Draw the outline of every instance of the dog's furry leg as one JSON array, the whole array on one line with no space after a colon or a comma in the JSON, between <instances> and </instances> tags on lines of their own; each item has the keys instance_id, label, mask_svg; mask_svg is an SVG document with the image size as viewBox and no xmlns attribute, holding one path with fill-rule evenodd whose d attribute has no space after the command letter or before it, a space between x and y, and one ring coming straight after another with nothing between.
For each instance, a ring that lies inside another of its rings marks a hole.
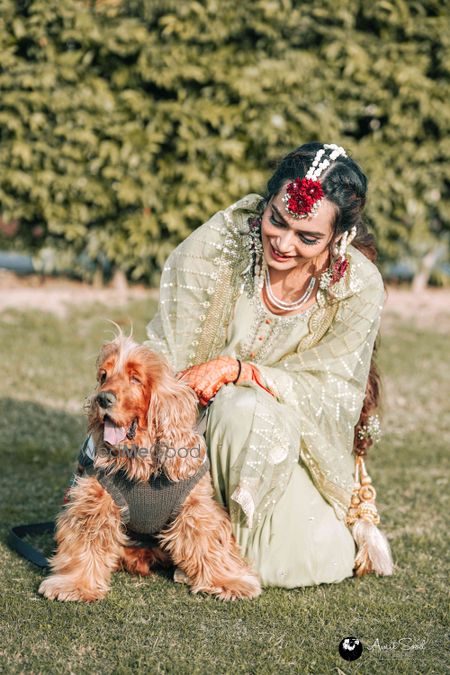
<instances>
[{"instance_id":1,"label":"dog's furry leg","mask_svg":"<svg viewBox=\"0 0 450 675\"><path fill-rule=\"evenodd\" d=\"M233 600L239 598L254 598L261 594L261 586L257 575L242 557L232 532L231 525L227 511L214 499L210 474L202 478L186 499L180 513L172 524L158 536L163 549L169 553L174 563L187 575L193 593L202 592L213 594L223 600Z\"/></svg>"},{"instance_id":2,"label":"dog's furry leg","mask_svg":"<svg viewBox=\"0 0 450 675\"><path fill-rule=\"evenodd\" d=\"M70 500L57 519L56 536L57 550L50 560L51 574L40 584L39 593L50 599L91 601L103 598L109 589L111 573L116 567L121 551L127 540L121 521L121 511L109 494L94 477L80 477L69 493Z\"/></svg>"},{"instance_id":3,"label":"dog's furry leg","mask_svg":"<svg viewBox=\"0 0 450 675\"><path fill-rule=\"evenodd\" d=\"M118 565L118 569L123 569L132 574L136 574L144 576L149 576L152 572L152 568L158 565L167 567L172 565L170 558L167 554L158 547L153 548L133 546L125 546L121 552L121 557Z\"/></svg>"}]
</instances>

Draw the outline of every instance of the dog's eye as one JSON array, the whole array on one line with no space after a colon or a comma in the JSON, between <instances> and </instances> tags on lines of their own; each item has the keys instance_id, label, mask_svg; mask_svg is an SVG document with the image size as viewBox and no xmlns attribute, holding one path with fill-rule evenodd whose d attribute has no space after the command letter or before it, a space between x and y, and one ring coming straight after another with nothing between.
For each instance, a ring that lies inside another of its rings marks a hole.
<instances>
[{"instance_id":1,"label":"dog's eye","mask_svg":"<svg viewBox=\"0 0 450 675\"><path fill-rule=\"evenodd\" d=\"M102 384L106 381L107 377L107 375L106 371L101 371L100 375L99 373L99 378L100 384Z\"/></svg>"},{"instance_id":2,"label":"dog's eye","mask_svg":"<svg viewBox=\"0 0 450 675\"><path fill-rule=\"evenodd\" d=\"M136 376L132 375L130 379L131 382L137 384L141 384L141 382Z\"/></svg>"}]
</instances>

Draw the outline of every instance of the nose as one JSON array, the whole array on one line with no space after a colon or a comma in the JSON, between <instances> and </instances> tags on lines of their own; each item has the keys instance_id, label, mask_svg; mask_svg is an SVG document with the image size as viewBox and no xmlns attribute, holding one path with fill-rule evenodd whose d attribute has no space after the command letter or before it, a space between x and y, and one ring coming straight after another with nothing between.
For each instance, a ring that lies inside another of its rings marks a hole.
<instances>
[{"instance_id":1,"label":"nose","mask_svg":"<svg viewBox=\"0 0 450 675\"><path fill-rule=\"evenodd\" d=\"M116 397L114 393L109 391L105 391L99 393L96 398L97 402L102 408L106 409L112 406L116 401Z\"/></svg>"},{"instance_id":2,"label":"nose","mask_svg":"<svg viewBox=\"0 0 450 675\"><path fill-rule=\"evenodd\" d=\"M274 247L280 253L286 255L291 255L292 251L291 232L286 232L283 237L281 237L277 240L275 240Z\"/></svg>"}]
</instances>

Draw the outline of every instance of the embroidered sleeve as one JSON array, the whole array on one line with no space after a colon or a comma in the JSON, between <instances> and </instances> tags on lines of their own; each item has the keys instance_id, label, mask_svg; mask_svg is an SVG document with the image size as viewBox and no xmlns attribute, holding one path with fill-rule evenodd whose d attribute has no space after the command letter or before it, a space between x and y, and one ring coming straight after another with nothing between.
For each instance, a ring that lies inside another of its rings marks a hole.
<instances>
[{"instance_id":1,"label":"embroidered sleeve","mask_svg":"<svg viewBox=\"0 0 450 675\"><path fill-rule=\"evenodd\" d=\"M345 516L345 502L351 496L353 462L352 454L355 426L359 418L364 399L374 343L378 332L384 299L384 286L378 271L362 291L340 302L334 320L326 333L316 346L287 356L274 366L257 364L263 383L275 393L278 401L292 407L292 415L299 415L301 434L300 457L308 467L317 485L333 505L341 518Z\"/></svg>"}]
</instances>

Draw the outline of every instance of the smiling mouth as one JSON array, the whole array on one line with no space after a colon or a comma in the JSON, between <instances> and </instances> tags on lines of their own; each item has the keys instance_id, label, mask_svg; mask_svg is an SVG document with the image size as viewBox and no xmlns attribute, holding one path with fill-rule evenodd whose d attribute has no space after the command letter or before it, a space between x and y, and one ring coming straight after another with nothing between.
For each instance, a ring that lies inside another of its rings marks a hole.
<instances>
[{"instance_id":1,"label":"smiling mouth","mask_svg":"<svg viewBox=\"0 0 450 675\"><path fill-rule=\"evenodd\" d=\"M269 241L270 245L271 252L273 256L274 257L286 259L294 258L296 256L286 256L281 254L274 248L270 242Z\"/></svg>"}]
</instances>

